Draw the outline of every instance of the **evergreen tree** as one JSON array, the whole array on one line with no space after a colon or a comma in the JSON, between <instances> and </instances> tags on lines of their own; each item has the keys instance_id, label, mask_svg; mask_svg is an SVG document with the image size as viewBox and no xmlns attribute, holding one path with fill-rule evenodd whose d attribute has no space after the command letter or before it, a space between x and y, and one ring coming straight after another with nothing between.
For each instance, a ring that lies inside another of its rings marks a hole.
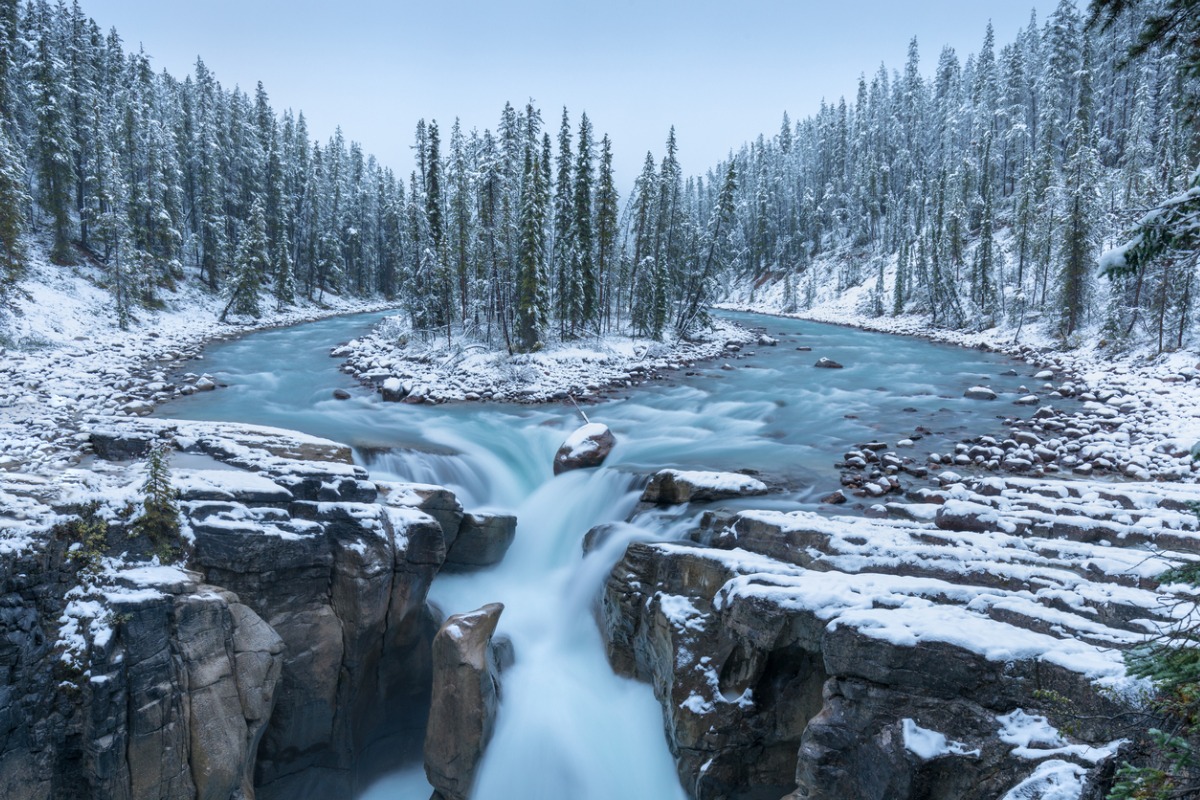
<instances>
[{"instance_id":1,"label":"evergreen tree","mask_svg":"<svg viewBox=\"0 0 1200 800\"><path fill-rule=\"evenodd\" d=\"M1060 329L1063 337L1070 337L1082 324L1086 315L1091 269L1095 262L1096 240L1094 229L1097 212L1095 196L1095 184L1097 176L1097 158L1091 141L1090 128L1091 115L1090 58L1085 54L1077 115L1070 134L1070 152L1064 168L1066 217L1060 257L1061 263L1061 308Z\"/></svg>"},{"instance_id":2,"label":"evergreen tree","mask_svg":"<svg viewBox=\"0 0 1200 800\"><path fill-rule=\"evenodd\" d=\"M265 204L261 196L256 196L252 207L249 221L238 244L228 302L219 318L223 323L229 313L255 317L260 317L259 296L263 281L270 273L271 267L265 208Z\"/></svg>"},{"instance_id":3,"label":"evergreen tree","mask_svg":"<svg viewBox=\"0 0 1200 800\"><path fill-rule=\"evenodd\" d=\"M595 269L601 283L600 307L606 312L605 326L610 322L607 316L617 299L612 296L615 282L614 273L619 257L617 242L619 223L619 196L614 181L611 142L607 134L601 139L600 162L596 195L596 256Z\"/></svg>"},{"instance_id":4,"label":"evergreen tree","mask_svg":"<svg viewBox=\"0 0 1200 800\"><path fill-rule=\"evenodd\" d=\"M573 223L575 218L572 184L572 137L568 111L564 106L558 139L557 177L555 182L552 268L555 276L555 312L560 322L560 336L565 336L572 317L572 310L576 305L574 295L577 284L573 271L576 261Z\"/></svg>"},{"instance_id":5,"label":"evergreen tree","mask_svg":"<svg viewBox=\"0 0 1200 800\"><path fill-rule=\"evenodd\" d=\"M160 561L166 563L172 562L179 556L182 543L179 509L177 503L178 493L171 484L169 463L170 445L161 445L151 449L147 460L145 481L142 487L142 510L133 520L131 533L147 537Z\"/></svg>"},{"instance_id":6,"label":"evergreen tree","mask_svg":"<svg viewBox=\"0 0 1200 800\"><path fill-rule=\"evenodd\" d=\"M6 287L20 278L24 271L27 255L21 238L25 229L25 220L23 210L30 203L24 187L24 172L20 160L10 142L4 126L0 123L0 299L4 297Z\"/></svg>"},{"instance_id":7,"label":"evergreen tree","mask_svg":"<svg viewBox=\"0 0 1200 800\"><path fill-rule=\"evenodd\" d=\"M34 8L37 29L32 78L37 129L40 205L51 218L53 238L51 260L59 265L73 261L71 250L72 154L71 138L66 109L60 99L65 85L61 61L54 45L54 23L49 5L44 0L40 0Z\"/></svg>"},{"instance_id":8,"label":"evergreen tree","mask_svg":"<svg viewBox=\"0 0 1200 800\"><path fill-rule=\"evenodd\" d=\"M528 147L524 173L520 220L520 243L518 265L516 340L517 349L526 352L537 349L548 324L548 300L546 293L549 281L546 272L546 218L548 198L539 157Z\"/></svg>"},{"instance_id":9,"label":"evergreen tree","mask_svg":"<svg viewBox=\"0 0 1200 800\"><path fill-rule=\"evenodd\" d=\"M580 123L577 157L574 175L574 210L572 226L573 238L571 269L573 284L571 288L570 328L573 333L591 327L597 318L598 284L594 263L593 216L593 171L594 149L591 124L586 113L582 113Z\"/></svg>"}]
</instances>

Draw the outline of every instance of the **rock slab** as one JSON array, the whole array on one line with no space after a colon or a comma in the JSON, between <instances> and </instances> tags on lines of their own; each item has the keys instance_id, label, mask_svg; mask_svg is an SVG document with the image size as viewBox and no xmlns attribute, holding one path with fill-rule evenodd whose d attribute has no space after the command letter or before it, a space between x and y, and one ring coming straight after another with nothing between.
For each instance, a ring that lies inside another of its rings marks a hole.
<instances>
[{"instance_id":1,"label":"rock slab","mask_svg":"<svg viewBox=\"0 0 1200 800\"><path fill-rule=\"evenodd\" d=\"M433 690L431 711L424 746L425 768L429 782L444 800L467 800L484 750L492 734L499 700L498 664L492 639L504 606L494 602L474 611L449 617L433 640Z\"/></svg>"},{"instance_id":2,"label":"rock slab","mask_svg":"<svg viewBox=\"0 0 1200 800\"><path fill-rule=\"evenodd\" d=\"M737 473L675 470L666 468L655 474L643 492L642 501L664 505L675 505L695 501L708 501L766 494L768 490L766 484L754 478Z\"/></svg>"}]
</instances>

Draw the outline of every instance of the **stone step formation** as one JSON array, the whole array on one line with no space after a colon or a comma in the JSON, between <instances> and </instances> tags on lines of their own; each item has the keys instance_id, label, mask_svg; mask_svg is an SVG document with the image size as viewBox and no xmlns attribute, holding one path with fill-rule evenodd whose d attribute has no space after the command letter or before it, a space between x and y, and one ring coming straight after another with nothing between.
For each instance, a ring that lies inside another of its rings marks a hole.
<instances>
[{"instance_id":1,"label":"stone step formation","mask_svg":"<svg viewBox=\"0 0 1200 800\"><path fill-rule=\"evenodd\" d=\"M889 521L776 511L707 512L683 543L632 544L607 580L602 605L603 628L611 660L619 671L651 682L663 706L667 734L684 786L700 800L761 792L800 798L1000 797L1018 785L1045 789L1067 780L1082 783L1117 756L1126 720L1148 687L1127 676L1122 653L1171 627L1191 605L1171 603L1173 587L1160 587L1155 579L1177 558L1193 558L1200 536L1191 504L1200 501L1200 487L1188 484L1104 483L992 476L963 479L915 492L912 500L888 504ZM1050 733L1034 748L1020 744L1007 721L1019 713ZM928 749L911 734L917 727L958 746Z\"/></svg>"}]
</instances>

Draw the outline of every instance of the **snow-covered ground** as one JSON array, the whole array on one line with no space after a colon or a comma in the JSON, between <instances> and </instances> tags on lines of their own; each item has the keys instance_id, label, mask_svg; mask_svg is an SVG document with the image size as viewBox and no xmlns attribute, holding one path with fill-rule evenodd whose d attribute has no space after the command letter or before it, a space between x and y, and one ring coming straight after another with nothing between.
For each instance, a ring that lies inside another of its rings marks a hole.
<instances>
[{"instance_id":1,"label":"snow-covered ground","mask_svg":"<svg viewBox=\"0 0 1200 800\"><path fill-rule=\"evenodd\" d=\"M76 462L79 452L79 420L88 414L146 415L156 404L179 394L213 388L203 374L203 361L186 367L206 342L261 328L293 324L326 316L387 308L384 303L325 295L320 304L303 301L280 311L264 296L262 318L218 319L227 300L189 286L174 293L163 292L164 308L159 311L139 310L128 331L120 331L111 295L97 283L101 275L90 267L57 267L46 262L40 247L30 247L33 256L27 276L10 295L7 307L0 311L0 470L58 471ZM188 369L195 371L184 381L172 381L171 376Z\"/></svg>"},{"instance_id":2,"label":"snow-covered ground","mask_svg":"<svg viewBox=\"0 0 1200 800\"><path fill-rule=\"evenodd\" d=\"M363 383L382 387L385 399L410 402L499 400L532 403L593 397L606 390L635 385L666 370L685 368L695 362L718 357L758 338L739 326L722 321L693 340L669 336L663 342L615 334L556 344L534 353L509 355L506 351L467 340L422 342L413 340L402 316L385 319L371 334L334 349L332 355L347 358L347 369Z\"/></svg>"}]
</instances>

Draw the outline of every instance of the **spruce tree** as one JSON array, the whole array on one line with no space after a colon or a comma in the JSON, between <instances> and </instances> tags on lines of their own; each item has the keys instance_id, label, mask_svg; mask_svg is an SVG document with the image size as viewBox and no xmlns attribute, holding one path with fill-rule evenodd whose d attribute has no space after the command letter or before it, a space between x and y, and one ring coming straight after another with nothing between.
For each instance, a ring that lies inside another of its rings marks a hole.
<instances>
[{"instance_id":1,"label":"spruce tree","mask_svg":"<svg viewBox=\"0 0 1200 800\"><path fill-rule=\"evenodd\" d=\"M166 563L172 562L179 556L181 546L179 509L177 503L178 493L170 483L170 445L160 445L151 450L147 459L145 481L142 487L142 511L132 522L132 534L147 537L160 561Z\"/></svg>"},{"instance_id":2,"label":"spruce tree","mask_svg":"<svg viewBox=\"0 0 1200 800\"><path fill-rule=\"evenodd\" d=\"M37 124L37 153L39 176L40 206L51 217L53 241L50 257L55 264L67 264L73 261L71 249L72 155L71 136L68 124L67 110L61 100L65 93L65 79L62 73L62 63L54 43L54 22L48 5L43 2L36 7L38 29L32 71L32 86Z\"/></svg>"},{"instance_id":3,"label":"spruce tree","mask_svg":"<svg viewBox=\"0 0 1200 800\"><path fill-rule=\"evenodd\" d=\"M229 300L219 317L223 323L229 313L255 317L260 317L259 296L263 282L271 269L265 207L262 197L258 196L254 200L249 221L238 244L229 292Z\"/></svg>"},{"instance_id":4,"label":"spruce tree","mask_svg":"<svg viewBox=\"0 0 1200 800\"><path fill-rule=\"evenodd\" d=\"M610 297L615 283L614 274L619 257L617 242L619 226L619 197L613 174L613 158L611 142L607 134L601 139L600 163L596 193L596 259L595 266L601 287L600 307L606 314L605 324L608 325L607 314L614 304L614 298Z\"/></svg>"},{"instance_id":5,"label":"spruce tree","mask_svg":"<svg viewBox=\"0 0 1200 800\"><path fill-rule=\"evenodd\" d=\"M0 124L0 299L5 293L5 287L13 283L21 277L24 271L27 255L22 239L25 228L24 208L28 205L29 199L25 191L24 171L20 160L2 124Z\"/></svg>"},{"instance_id":6,"label":"spruce tree","mask_svg":"<svg viewBox=\"0 0 1200 800\"><path fill-rule=\"evenodd\" d=\"M571 291L570 328L574 333L591 328L597 316L598 284L594 263L593 216L593 171L594 149L591 124L585 112L581 115L574 182L573 247L571 272L574 284Z\"/></svg>"},{"instance_id":7,"label":"spruce tree","mask_svg":"<svg viewBox=\"0 0 1200 800\"><path fill-rule=\"evenodd\" d=\"M1085 52L1076 119L1071 129L1068 161L1064 166L1065 188L1065 221L1060 256L1061 265L1060 290L1061 307L1060 332L1065 339L1075 333L1085 320L1092 269L1095 263L1096 247L1095 222L1097 215L1096 191L1097 159L1091 139L1091 117L1090 58Z\"/></svg>"},{"instance_id":8,"label":"spruce tree","mask_svg":"<svg viewBox=\"0 0 1200 800\"><path fill-rule=\"evenodd\" d=\"M528 148L524 173L520 220L520 244L518 266L516 345L518 350L525 352L537 349L548 324L548 281L546 273L546 216L548 199L539 157Z\"/></svg>"},{"instance_id":9,"label":"spruce tree","mask_svg":"<svg viewBox=\"0 0 1200 800\"><path fill-rule=\"evenodd\" d=\"M552 266L555 278L554 309L559 322L560 336L565 336L569 327L574 305L574 291L577 285L573 271L575 265L574 214L574 196L572 180L572 137L568 111L564 106L558 139L557 174L554 189L554 212Z\"/></svg>"}]
</instances>

